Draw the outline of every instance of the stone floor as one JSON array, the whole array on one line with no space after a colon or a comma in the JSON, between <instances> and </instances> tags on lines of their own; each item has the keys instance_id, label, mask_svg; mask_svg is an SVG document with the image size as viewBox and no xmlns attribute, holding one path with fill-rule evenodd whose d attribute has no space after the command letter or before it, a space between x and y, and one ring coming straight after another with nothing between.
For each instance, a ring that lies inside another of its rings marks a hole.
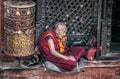
<instances>
[{"instance_id":1,"label":"stone floor","mask_svg":"<svg viewBox=\"0 0 120 79\"><path fill-rule=\"evenodd\" d=\"M88 68L93 67L119 67L120 65L120 60L109 60L95 61L89 61L83 58L81 59L84 63L84 66L85 68L90 67ZM19 62L16 60L14 61L0 61L0 68L1 70L12 69L32 69L39 68L44 65L40 64L42 63L40 63L34 66L31 66L29 67L22 64L20 64L24 61Z\"/></svg>"},{"instance_id":2,"label":"stone floor","mask_svg":"<svg viewBox=\"0 0 120 79\"><path fill-rule=\"evenodd\" d=\"M0 61L0 68L1 70L0 75L0 79L120 79L120 60L110 61L111 60L103 61L88 61L84 59L83 59L85 67L84 65L84 68L78 73L74 73L70 74L66 73L57 73L49 70L45 70L43 66L40 64L36 66L30 67L23 66L21 63L20 67L18 67L18 63L17 61L11 62Z\"/></svg>"}]
</instances>

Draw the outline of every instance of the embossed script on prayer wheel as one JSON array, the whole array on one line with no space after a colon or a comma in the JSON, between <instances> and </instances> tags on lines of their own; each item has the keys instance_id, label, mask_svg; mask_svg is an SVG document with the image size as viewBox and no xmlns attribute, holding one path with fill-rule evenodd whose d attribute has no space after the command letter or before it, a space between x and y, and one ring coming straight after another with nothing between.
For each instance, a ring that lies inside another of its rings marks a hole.
<instances>
[{"instance_id":1,"label":"embossed script on prayer wheel","mask_svg":"<svg viewBox=\"0 0 120 79\"><path fill-rule=\"evenodd\" d=\"M5 38L5 48L4 50L5 54L13 56L28 56L33 54L34 52L34 34L35 18L35 3L31 1L27 1L28 0L24 1L6 1L4 2L5 12L4 18L5 18L4 34Z\"/></svg>"}]
</instances>

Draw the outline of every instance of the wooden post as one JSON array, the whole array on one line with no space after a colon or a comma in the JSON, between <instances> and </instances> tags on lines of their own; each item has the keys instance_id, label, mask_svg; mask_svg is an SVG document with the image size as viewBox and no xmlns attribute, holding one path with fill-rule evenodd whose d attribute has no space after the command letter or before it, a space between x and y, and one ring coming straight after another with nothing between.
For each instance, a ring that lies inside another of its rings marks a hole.
<instances>
[{"instance_id":1,"label":"wooden post","mask_svg":"<svg viewBox=\"0 0 120 79\"><path fill-rule=\"evenodd\" d=\"M3 4L4 0L0 0L0 53L2 51L4 46L3 47L3 42L4 38L3 40L3 35L4 29L3 31L4 27L3 29L4 25L4 14L3 16L4 12L4 11L3 7L4 9Z\"/></svg>"}]
</instances>

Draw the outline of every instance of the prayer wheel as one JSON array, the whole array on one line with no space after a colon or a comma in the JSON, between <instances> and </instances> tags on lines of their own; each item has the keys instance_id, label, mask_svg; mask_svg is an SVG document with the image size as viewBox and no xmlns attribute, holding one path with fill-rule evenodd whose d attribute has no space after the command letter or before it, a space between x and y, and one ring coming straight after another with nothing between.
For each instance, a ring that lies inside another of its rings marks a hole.
<instances>
[{"instance_id":1,"label":"prayer wheel","mask_svg":"<svg viewBox=\"0 0 120 79\"><path fill-rule=\"evenodd\" d=\"M29 56L33 54L34 54L34 36L35 20L35 2L27 0L8 0L8 1L6 0L4 3L4 13L5 11L4 16L5 21L4 24L4 31L5 45L4 50L5 54L12 56L22 57L23 56Z\"/></svg>"}]
</instances>

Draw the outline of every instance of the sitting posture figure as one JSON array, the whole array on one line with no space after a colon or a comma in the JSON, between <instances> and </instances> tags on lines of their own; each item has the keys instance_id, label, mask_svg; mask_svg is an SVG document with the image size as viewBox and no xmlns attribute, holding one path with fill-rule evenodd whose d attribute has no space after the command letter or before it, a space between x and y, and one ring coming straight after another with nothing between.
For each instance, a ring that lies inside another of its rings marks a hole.
<instances>
[{"instance_id":1,"label":"sitting posture figure","mask_svg":"<svg viewBox=\"0 0 120 79\"><path fill-rule=\"evenodd\" d=\"M67 38L65 37L67 30L66 25L63 23L58 23L55 25L55 29L53 30L48 30L44 32L41 36L38 44L38 48L40 49L41 56L44 61L48 61L50 62L59 68L61 72L62 71L63 72L70 71L76 67L77 63L82 56L84 56L85 52L85 49L82 47L75 47L67 48L66 46L66 42Z\"/></svg>"}]
</instances>

